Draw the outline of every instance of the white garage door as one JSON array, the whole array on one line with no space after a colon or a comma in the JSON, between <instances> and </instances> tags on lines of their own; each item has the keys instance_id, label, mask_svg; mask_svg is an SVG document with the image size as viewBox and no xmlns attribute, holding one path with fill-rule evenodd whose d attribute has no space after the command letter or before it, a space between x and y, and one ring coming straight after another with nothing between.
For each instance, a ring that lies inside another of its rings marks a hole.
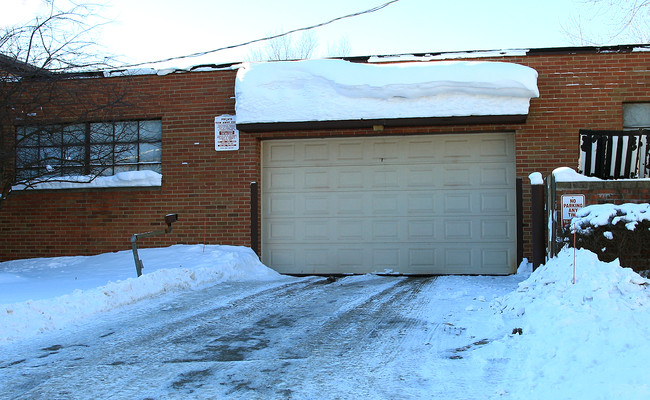
<instances>
[{"instance_id":1,"label":"white garage door","mask_svg":"<svg viewBox=\"0 0 650 400\"><path fill-rule=\"evenodd\" d=\"M471 134L282 140L263 141L262 148L262 250L264 263L282 273L297 274L319 274L388 272L410 274L510 274L516 269L516 204L514 135L509 133Z\"/></svg>"}]
</instances>

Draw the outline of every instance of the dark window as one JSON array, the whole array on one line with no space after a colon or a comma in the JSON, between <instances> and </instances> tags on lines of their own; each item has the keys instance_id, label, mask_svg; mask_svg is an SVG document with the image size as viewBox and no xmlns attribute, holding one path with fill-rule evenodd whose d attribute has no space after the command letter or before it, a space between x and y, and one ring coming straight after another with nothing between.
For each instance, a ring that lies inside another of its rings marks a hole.
<instances>
[{"instance_id":1,"label":"dark window","mask_svg":"<svg viewBox=\"0 0 650 400\"><path fill-rule=\"evenodd\" d=\"M623 125L624 129L650 128L650 103L628 103L623 105Z\"/></svg>"},{"instance_id":2,"label":"dark window","mask_svg":"<svg viewBox=\"0 0 650 400\"><path fill-rule=\"evenodd\" d=\"M162 128L160 120L145 120L143 121L130 121L108 122L62 125L22 126L17 128L16 175L18 181L41 177L53 177L83 175L111 175L125 171L152 170L161 173Z\"/></svg>"}]
</instances>

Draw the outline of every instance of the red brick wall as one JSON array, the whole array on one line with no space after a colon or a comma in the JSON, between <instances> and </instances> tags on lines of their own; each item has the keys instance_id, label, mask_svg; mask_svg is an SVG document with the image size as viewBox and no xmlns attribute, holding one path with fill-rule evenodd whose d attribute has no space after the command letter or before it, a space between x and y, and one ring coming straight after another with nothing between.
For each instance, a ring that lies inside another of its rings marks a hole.
<instances>
[{"instance_id":1,"label":"red brick wall","mask_svg":"<svg viewBox=\"0 0 650 400\"><path fill-rule=\"evenodd\" d=\"M85 254L129 249L131 235L161 227L164 214L175 212L180 216L172 234L142 240L141 247L186 243L250 245L249 183L260 179L259 140L283 137L321 137L347 135L377 135L372 129L356 129L250 133L241 131L239 151L217 153L214 149L214 116L234 113L234 91L235 71L213 71L155 76L128 77L128 87L137 106L125 113L130 118L162 118L163 140L162 166L163 182L162 188L128 189L66 190L13 193L0 205L0 260L31 257ZM528 56L484 58L479 61L503 61L528 65L539 71L540 98L532 100L526 124L477 125L421 127L386 127L381 135L516 131L517 175L525 178L535 170L547 176L557 166L577 166L579 129L622 129L622 103L650 101L650 52L635 53L537 54ZM524 178L524 223L529 224L529 183ZM530 255L528 228L525 234L525 254ZM108 78L107 82L121 82L127 78Z\"/></svg>"}]
</instances>

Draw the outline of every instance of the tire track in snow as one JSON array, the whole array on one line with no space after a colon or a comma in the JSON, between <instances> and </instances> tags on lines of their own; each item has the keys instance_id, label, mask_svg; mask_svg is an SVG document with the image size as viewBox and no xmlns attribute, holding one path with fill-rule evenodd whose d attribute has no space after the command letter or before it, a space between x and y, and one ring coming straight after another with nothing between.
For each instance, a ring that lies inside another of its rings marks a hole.
<instances>
[{"instance_id":1,"label":"tire track in snow","mask_svg":"<svg viewBox=\"0 0 650 400\"><path fill-rule=\"evenodd\" d=\"M429 390L419 373L420 341L429 337L430 324L421 318L428 305L435 278L416 278L364 276L343 278L331 283L325 278L300 278L271 283L229 283L129 307L106 316L101 323L90 322L75 334L64 332L49 337L53 342L35 343L20 356L25 360L4 369L16 377L10 398L48 399L53 398L221 398L263 399L304 398L349 398L351 393L360 398L397 398L420 397ZM39 358L46 348L52 349L45 358Z\"/></svg>"}]
</instances>

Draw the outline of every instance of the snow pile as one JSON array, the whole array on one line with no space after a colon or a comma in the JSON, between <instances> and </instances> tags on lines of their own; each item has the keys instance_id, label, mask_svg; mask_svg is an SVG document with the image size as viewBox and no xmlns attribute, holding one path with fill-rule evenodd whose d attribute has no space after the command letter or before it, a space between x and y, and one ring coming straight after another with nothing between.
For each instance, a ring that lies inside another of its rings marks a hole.
<instances>
[{"instance_id":1,"label":"snow pile","mask_svg":"<svg viewBox=\"0 0 650 400\"><path fill-rule=\"evenodd\" d=\"M521 328L522 335L510 335L500 343L510 359L507 381L514 385L503 390L513 398L548 399L609 399L621 397L628 399L650 399L650 387L647 380L647 363L650 358L650 347L647 343L650 333L650 282L627 268L620 268L618 261L607 263L599 261L596 255L586 250L576 250L576 283L572 285L574 249L563 249L558 256L539 268L526 280L520 283L518 290L493 303L494 307L504 314L507 328Z\"/></svg>"},{"instance_id":2,"label":"snow pile","mask_svg":"<svg viewBox=\"0 0 650 400\"><path fill-rule=\"evenodd\" d=\"M650 221L650 204L647 203L637 204L626 203L621 205L607 204L589 205L577 211L575 216L572 220L571 224L576 227L578 232L588 234L591 228L608 225L615 225L622 221L625 224L627 229L633 231L639 222L646 221Z\"/></svg>"},{"instance_id":3,"label":"snow pile","mask_svg":"<svg viewBox=\"0 0 650 400\"><path fill-rule=\"evenodd\" d=\"M308 60L304 61L246 64L238 70L235 89L237 123L260 123L439 117L486 115L527 115L530 99L539 96L537 85L537 73L534 69L513 63L452 61L444 62L414 62L379 65L355 63L342 60Z\"/></svg>"},{"instance_id":4,"label":"snow pile","mask_svg":"<svg viewBox=\"0 0 650 400\"><path fill-rule=\"evenodd\" d=\"M147 170L141 171L132 171L120 172L111 176L71 176L57 177L29 186L22 184L13 186L11 190L40 189L62 189L85 188L139 187L161 186L162 179L162 175L156 172Z\"/></svg>"},{"instance_id":5,"label":"snow pile","mask_svg":"<svg viewBox=\"0 0 650 400\"><path fill-rule=\"evenodd\" d=\"M142 277L136 278L132 251L125 251L86 257L67 257L18 260L0 263L0 342L28 337L43 331L59 329L68 324L96 313L105 311L170 291L197 288L222 281L260 279L277 279L280 275L262 264L256 254L247 247L219 246L206 246L204 250L202 245L179 245L161 249L142 249L138 252L145 266Z\"/></svg>"}]
</instances>

